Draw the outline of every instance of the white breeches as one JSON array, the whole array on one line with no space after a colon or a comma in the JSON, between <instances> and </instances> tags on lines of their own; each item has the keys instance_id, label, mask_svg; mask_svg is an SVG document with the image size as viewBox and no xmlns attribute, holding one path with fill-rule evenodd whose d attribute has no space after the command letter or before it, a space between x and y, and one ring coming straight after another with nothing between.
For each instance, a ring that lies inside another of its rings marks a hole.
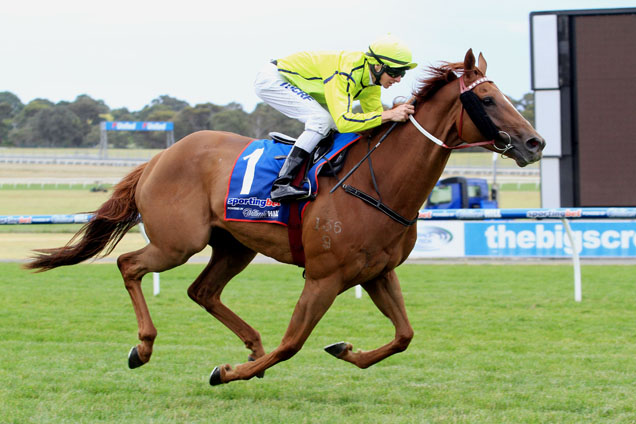
<instances>
[{"instance_id":1,"label":"white breeches","mask_svg":"<svg viewBox=\"0 0 636 424\"><path fill-rule=\"evenodd\" d=\"M318 142L328 134L332 129L336 129L335 123L327 110L308 94L286 81L278 71L276 65L269 63L257 74L254 85L256 94L265 102L288 117L299 120L305 124L305 131L299 136L295 145L310 153Z\"/></svg>"}]
</instances>

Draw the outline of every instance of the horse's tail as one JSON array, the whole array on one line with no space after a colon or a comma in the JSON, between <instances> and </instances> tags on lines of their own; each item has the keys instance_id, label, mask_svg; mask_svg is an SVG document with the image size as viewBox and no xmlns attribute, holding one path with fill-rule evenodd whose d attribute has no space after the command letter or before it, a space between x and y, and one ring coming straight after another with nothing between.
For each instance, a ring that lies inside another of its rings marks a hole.
<instances>
[{"instance_id":1,"label":"horse's tail","mask_svg":"<svg viewBox=\"0 0 636 424\"><path fill-rule=\"evenodd\" d=\"M33 260L24 266L28 269L35 269L39 271L46 271L60 266L73 265L96 256L101 252L105 250L102 256L108 255L128 231L141 221L135 201L135 193L139 179L147 164L142 164L131 172L115 186L113 194L98 210L93 213L92 219L78 231L65 246L57 248L36 250Z\"/></svg>"}]
</instances>

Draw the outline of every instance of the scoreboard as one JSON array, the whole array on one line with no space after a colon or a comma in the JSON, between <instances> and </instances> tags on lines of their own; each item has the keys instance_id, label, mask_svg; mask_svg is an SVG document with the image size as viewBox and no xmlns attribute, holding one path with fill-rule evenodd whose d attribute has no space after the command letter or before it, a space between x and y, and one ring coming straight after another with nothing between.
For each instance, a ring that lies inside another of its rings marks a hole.
<instances>
[{"instance_id":1,"label":"scoreboard","mask_svg":"<svg viewBox=\"0 0 636 424\"><path fill-rule=\"evenodd\" d=\"M575 207L636 206L636 72L636 8L621 9L574 10L562 11L534 12L530 15L531 39L532 87L535 93L536 130L546 139L547 144L541 165L542 207Z\"/></svg>"}]
</instances>

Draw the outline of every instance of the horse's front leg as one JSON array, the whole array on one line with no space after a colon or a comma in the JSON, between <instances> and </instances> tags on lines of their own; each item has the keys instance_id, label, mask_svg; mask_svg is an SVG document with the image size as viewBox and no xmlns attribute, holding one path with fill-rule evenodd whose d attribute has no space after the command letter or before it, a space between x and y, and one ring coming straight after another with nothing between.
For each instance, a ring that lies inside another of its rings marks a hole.
<instances>
[{"instance_id":1,"label":"horse's front leg","mask_svg":"<svg viewBox=\"0 0 636 424\"><path fill-rule=\"evenodd\" d=\"M210 384L215 385L236 380L246 380L261 374L267 369L282 361L289 359L300 350L314 328L333 302L342 288L340 279L333 279L315 280L307 279L302 293L297 303L287 330L279 346L271 352L253 361L241 364L233 368L228 364L214 369L210 377Z\"/></svg>"},{"instance_id":2,"label":"horse's front leg","mask_svg":"<svg viewBox=\"0 0 636 424\"><path fill-rule=\"evenodd\" d=\"M251 352L248 359L255 360L265 354L260 335L257 331L222 303L221 294L227 283L247 266L255 258L256 253L242 245L226 233L213 234L214 240L212 245L213 253L210 262L188 289L188 296L204 308L239 337Z\"/></svg>"},{"instance_id":3,"label":"horse's front leg","mask_svg":"<svg viewBox=\"0 0 636 424\"><path fill-rule=\"evenodd\" d=\"M374 350L353 352L352 345L344 342L336 343L325 348L327 352L338 358L351 363L361 368L366 368L393 354L404 351L408 346L413 337L413 330L408 319L400 286L396 273L393 270L362 285L380 311L390 319L395 327L395 337L391 342Z\"/></svg>"}]
</instances>

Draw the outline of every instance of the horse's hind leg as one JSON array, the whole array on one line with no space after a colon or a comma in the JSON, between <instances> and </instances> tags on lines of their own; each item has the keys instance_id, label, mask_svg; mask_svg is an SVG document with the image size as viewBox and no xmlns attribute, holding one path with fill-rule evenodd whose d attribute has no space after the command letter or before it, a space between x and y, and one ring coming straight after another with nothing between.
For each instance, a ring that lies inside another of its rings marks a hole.
<instances>
[{"instance_id":1,"label":"horse's hind leg","mask_svg":"<svg viewBox=\"0 0 636 424\"><path fill-rule=\"evenodd\" d=\"M408 319L398 278L393 270L381 276L362 285L380 311L391 320L396 329L394 339L389 343L379 348L369 351L352 352L352 344L342 342L327 346L325 350L338 358L354 364L361 368L366 368L393 354L403 351L408 347L413 336L413 331Z\"/></svg>"},{"instance_id":2,"label":"horse's hind leg","mask_svg":"<svg viewBox=\"0 0 636 424\"><path fill-rule=\"evenodd\" d=\"M240 243L228 233L222 230L214 230L211 236L211 242L213 253L209 263L188 289L188 294L190 298L205 309L239 337L251 353L249 359L254 360L265 354L259 333L221 302L221 292L229 281L246 267L254 258L256 253Z\"/></svg>"},{"instance_id":3,"label":"horse's hind leg","mask_svg":"<svg viewBox=\"0 0 636 424\"><path fill-rule=\"evenodd\" d=\"M151 319L141 286L142 277L149 272L158 272L173 268L184 263L190 255L184 255L176 252L168 253L161 250L152 243L139 250L123 254L118 258L117 263L123 278L125 286L131 298L138 324L138 336L140 343L129 352L128 362L130 368L137 368L150 360L157 331Z\"/></svg>"}]
</instances>

